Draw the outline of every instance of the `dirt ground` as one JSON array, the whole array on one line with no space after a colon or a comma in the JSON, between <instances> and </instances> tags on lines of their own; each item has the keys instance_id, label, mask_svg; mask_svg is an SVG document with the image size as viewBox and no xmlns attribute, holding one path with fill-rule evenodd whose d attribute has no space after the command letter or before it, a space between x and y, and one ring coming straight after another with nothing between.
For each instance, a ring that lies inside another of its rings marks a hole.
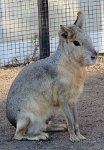
<instances>
[{"instance_id":1,"label":"dirt ground","mask_svg":"<svg viewBox=\"0 0 104 150\"><path fill-rule=\"evenodd\" d=\"M65 132L51 133L51 139L48 141L42 142L44 141L35 142L37 141L19 141L13 140L13 136L15 132L15 130L13 126L9 123L6 117L5 111L6 101L6 97L10 86L12 82L16 76L23 67L18 67L6 69L7 68L1 69L0 70L0 150L104 150L104 62L102 62L98 64L98 65L87 68L87 72L88 76L85 85L84 91L80 98L80 102L78 104L79 120L81 132L86 138L86 140L74 143L70 142L69 140L69 136L68 132ZM56 119L61 122L64 122L64 120L61 116L60 118Z\"/></svg>"}]
</instances>

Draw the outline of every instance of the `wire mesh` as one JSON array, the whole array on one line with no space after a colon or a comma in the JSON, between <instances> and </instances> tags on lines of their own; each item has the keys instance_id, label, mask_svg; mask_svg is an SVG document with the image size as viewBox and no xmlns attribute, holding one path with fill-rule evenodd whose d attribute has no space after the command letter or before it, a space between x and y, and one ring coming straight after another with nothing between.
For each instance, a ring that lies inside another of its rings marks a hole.
<instances>
[{"instance_id":1,"label":"wire mesh","mask_svg":"<svg viewBox=\"0 0 104 150\"><path fill-rule=\"evenodd\" d=\"M34 57L33 54L34 56L35 51L39 49L38 40L38 16L37 1L35 0L1 0L0 7L0 16L1 20L0 23L0 66L9 65L14 65L20 63L27 63L30 59Z\"/></svg>"},{"instance_id":2,"label":"wire mesh","mask_svg":"<svg viewBox=\"0 0 104 150\"><path fill-rule=\"evenodd\" d=\"M36 57L36 52L39 53L39 26L38 21L40 16L38 16L38 9L37 0L1 0L0 3L0 20L1 18L0 25L0 66L8 65L12 64L13 65L17 64L26 63L35 57ZM52 0L48 0L48 5L49 5L48 9L49 13L49 23L50 45L50 50L52 54L57 48L58 44L58 31L61 24L65 25L69 25L73 24L76 18L77 14L79 10L84 12L86 16L85 30L89 33L95 45L96 50L100 52L104 52L104 1L102 0Z\"/></svg>"}]
</instances>

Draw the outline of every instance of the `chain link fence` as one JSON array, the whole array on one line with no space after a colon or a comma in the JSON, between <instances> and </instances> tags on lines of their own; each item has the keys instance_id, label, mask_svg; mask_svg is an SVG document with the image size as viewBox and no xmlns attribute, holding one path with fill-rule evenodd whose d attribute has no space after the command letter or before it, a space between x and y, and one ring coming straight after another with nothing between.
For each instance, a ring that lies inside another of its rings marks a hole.
<instances>
[{"instance_id":1,"label":"chain link fence","mask_svg":"<svg viewBox=\"0 0 104 150\"><path fill-rule=\"evenodd\" d=\"M39 33L38 24L38 14L37 1L35 0L1 0L0 3L0 46L0 66L9 65L14 65L24 63L26 63L35 56L35 52L39 50L38 38Z\"/></svg>"},{"instance_id":2,"label":"chain link fence","mask_svg":"<svg viewBox=\"0 0 104 150\"><path fill-rule=\"evenodd\" d=\"M102 0L51 0L47 0L48 4L48 12L49 38L48 36L46 37L46 34L42 34L43 30L42 31L41 26L42 22L44 25L44 20L42 20L45 16L42 19L42 16L41 16L43 12L40 13L39 11L44 11L44 9L47 13L47 9L45 4L46 0L12 0L1 0L0 3L0 66L21 64L30 62L30 61L35 59L40 53L39 46L42 47L42 43L44 46L48 44L48 50L44 49L45 55L48 56L50 50L50 53L52 53L57 49L58 43L58 32L60 24L67 25L71 25L75 21L77 14L79 10L84 12L86 16L85 30L89 33L95 45L96 50L100 52L104 52L104 1ZM41 3L42 7L43 10L39 9L39 2ZM41 40L48 37L48 40Z\"/></svg>"}]
</instances>

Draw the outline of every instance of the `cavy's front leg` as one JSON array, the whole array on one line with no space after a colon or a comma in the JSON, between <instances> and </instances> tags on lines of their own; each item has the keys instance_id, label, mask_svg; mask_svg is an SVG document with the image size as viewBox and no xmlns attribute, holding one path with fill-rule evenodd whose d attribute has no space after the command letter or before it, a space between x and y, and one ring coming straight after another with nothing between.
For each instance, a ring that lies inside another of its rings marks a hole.
<instances>
[{"instance_id":1,"label":"cavy's front leg","mask_svg":"<svg viewBox=\"0 0 104 150\"><path fill-rule=\"evenodd\" d=\"M74 127L75 133L80 140L82 140L87 139L82 135L81 134L79 129L78 116L77 107L77 103L75 102L73 102L69 104L69 108L70 108L73 114L74 120Z\"/></svg>"},{"instance_id":2,"label":"cavy's front leg","mask_svg":"<svg viewBox=\"0 0 104 150\"><path fill-rule=\"evenodd\" d=\"M75 133L75 131L74 124L75 126L74 116L71 108L69 107L68 102L64 97L64 96L61 95L60 98L60 105L63 112L65 116L68 128L68 130L70 134L70 139L72 142L76 141L80 141L80 140Z\"/></svg>"}]
</instances>

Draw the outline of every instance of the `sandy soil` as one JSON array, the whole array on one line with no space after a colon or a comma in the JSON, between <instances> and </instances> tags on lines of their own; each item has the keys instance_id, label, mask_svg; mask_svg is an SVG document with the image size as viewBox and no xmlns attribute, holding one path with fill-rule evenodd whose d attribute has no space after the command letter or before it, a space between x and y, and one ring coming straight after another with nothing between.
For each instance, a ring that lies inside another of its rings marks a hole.
<instances>
[{"instance_id":1,"label":"sandy soil","mask_svg":"<svg viewBox=\"0 0 104 150\"><path fill-rule=\"evenodd\" d=\"M80 101L78 105L79 118L80 128L82 133L87 139L83 141L79 142L73 143L69 141L69 136L68 132L52 133L51 134L51 139L48 141L44 142L40 141L41 142L31 141L19 141L13 140L13 136L15 132L15 130L13 126L9 123L6 117L5 111L6 101L6 97L10 86L12 82L16 76L23 67L18 67L6 69L7 68L1 69L0 70L0 150L52 150L81 150L104 150L104 67L104 63L100 63L100 64L88 68L87 71L88 77L85 83L85 86L84 91L80 98ZM64 121L63 118L56 119L62 122Z\"/></svg>"}]
</instances>

